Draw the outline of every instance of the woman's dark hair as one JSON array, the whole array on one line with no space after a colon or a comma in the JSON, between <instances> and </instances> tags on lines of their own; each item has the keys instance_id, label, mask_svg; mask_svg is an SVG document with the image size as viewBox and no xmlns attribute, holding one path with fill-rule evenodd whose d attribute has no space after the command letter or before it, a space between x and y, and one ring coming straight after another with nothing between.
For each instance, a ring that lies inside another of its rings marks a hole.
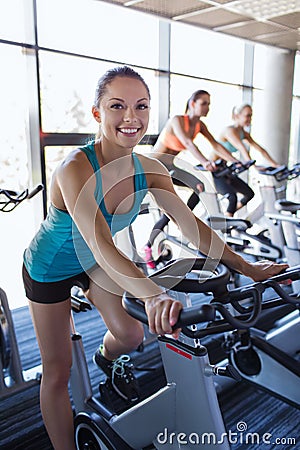
<instances>
[{"instance_id":1,"label":"woman's dark hair","mask_svg":"<svg viewBox=\"0 0 300 450\"><path fill-rule=\"evenodd\" d=\"M119 66L114 68L107 71L98 81L95 95L94 106L99 107L100 102L105 92L107 85L111 83L114 79L118 77L131 78L138 80L142 82L146 89L150 100L150 92L148 87L141 75L131 68L127 66Z\"/></svg>"},{"instance_id":2,"label":"woman's dark hair","mask_svg":"<svg viewBox=\"0 0 300 450\"><path fill-rule=\"evenodd\" d=\"M203 90L198 90L194 92L188 100L186 104L185 113L186 114L188 112L190 103L192 101L196 101L196 100L204 95L210 95L207 91Z\"/></svg>"}]
</instances>

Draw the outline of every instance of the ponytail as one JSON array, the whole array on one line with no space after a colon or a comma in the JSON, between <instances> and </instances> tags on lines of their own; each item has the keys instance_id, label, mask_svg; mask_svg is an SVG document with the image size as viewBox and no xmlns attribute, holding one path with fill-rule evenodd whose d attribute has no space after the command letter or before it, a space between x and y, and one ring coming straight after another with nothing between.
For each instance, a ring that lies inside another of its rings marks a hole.
<instances>
[{"instance_id":1,"label":"ponytail","mask_svg":"<svg viewBox=\"0 0 300 450\"><path fill-rule=\"evenodd\" d=\"M186 104L185 113L186 115L188 112L190 107L190 103L193 101L195 101L199 98L204 95L210 95L207 91L203 90L198 90L194 92L188 100Z\"/></svg>"}]
</instances>

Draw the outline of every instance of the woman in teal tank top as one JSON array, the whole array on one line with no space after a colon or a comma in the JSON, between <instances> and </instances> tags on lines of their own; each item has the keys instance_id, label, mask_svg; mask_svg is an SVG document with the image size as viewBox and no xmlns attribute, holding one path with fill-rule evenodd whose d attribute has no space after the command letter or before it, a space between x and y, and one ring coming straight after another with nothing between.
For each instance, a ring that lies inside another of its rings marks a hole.
<instances>
[{"instance_id":1,"label":"woman in teal tank top","mask_svg":"<svg viewBox=\"0 0 300 450\"><path fill-rule=\"evenodd\" d=\"M260 152L260 153L267 163L273 167L277 167L278 163L272 158L268 152L253 139L249 132L244 129L250 126L252 115L252 107L248 104L245 103L238 106L235 106L232 111L233 125L227 126L222 132L220 136L220 143L227 148L227 150L233 153L235 152L239 152L241 157L245 162L251 160L249 149L246 145L245 142L251 147Z\"/></svg>"},{"instance_id":2,"label":"woman in teal tank top","mask_svg":"<svg viewBox=\"0 0 300 450\"><path fill-rule=\"evenodd\" d=\"M162 163L152 158L134 153L133 149L145 134L149 119L150 94L146 84L139 74L127 66L111 69L99 79L92 113L99 126L99 134L94 142L71 152L55 171L51 184L49 213L24 255L23 278L41 354L43 370L40 395L42 415L54 450L75 450L72 410L68 390L68 382L72 361L70 335L70 291L73 285L82 286L86 297L97 307L105 322L108 329L101 346L95 354L95 362L111 380L114 390L127 401L135 401L139 396L137 383L131 368L120 355L133 350L143 341L143 326L126 313L122 306L122 295L125 290L144 301L151 331L158 334L172 333L172 327L177 321L182 304L172 299L121 252L115 247L112 236L115 232L127 226L135 219L146 191L151 192L160 208L174 219L184 234L202 253L218 257L225 264L257 281L268 278L288 266L270 263L250 264L235 253L205 224L196 218L176 194L169 173Z\"/></svg>"},{"instance_id":3,"label":"woman in teal tank top","mask_svg":"<svg viewBox=\"0 0 300 450\"><path fill-rule=\"evenodd\" d=\"M252 135L244 129L251 124L252 110L251 106L247 104L243 104L233 108L232 116L233 120L233 125L227 126L220 135L220 143L230 152L240 158L245 162L249 161L251 159L249 149L246 144L255 149L258 150L268 164L274 167L279 166L264 148L257 144L251 136ZM237 176L226 175L223 177L214 178L214 180L217 191L224 195L227 195L228 203L226 214L229 216L233 216L235 212L247 204L254 196L254 192L247 183ZM241 194L241 197L238 202L237 194Z\"/></svg>"}]
</instances>

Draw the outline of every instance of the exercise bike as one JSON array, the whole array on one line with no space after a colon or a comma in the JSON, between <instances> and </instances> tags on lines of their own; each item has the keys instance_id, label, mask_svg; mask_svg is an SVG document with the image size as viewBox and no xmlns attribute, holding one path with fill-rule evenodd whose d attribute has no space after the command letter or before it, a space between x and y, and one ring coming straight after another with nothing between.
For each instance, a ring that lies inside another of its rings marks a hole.
<instances>
[{"instance_id":1,"label":"exercise bike","mask_svg":"<svg viewBox=\"0 0 300 450\"><path fill-rule=\"evenodd\" d=\"M228 355L229 360L244 380L264 390L299 409L300 407L300 362L298 357L300 348L299 341L300 323L299 308L300 300L297 294L288 294L277 282L283 279L280 274L272 279L260 283L260 287L263 291L267 289L273 289L279 298L283 300L285 304L290 304L295 312L278 320L274 327L266 331L261 330L265 320L263 314L261 319L255 326L248 330L236 330L225 335L224 347ZM262 309L266 312L271 308L282 306L282 301L275 298L262 303ZM299 280L300 265L287 270L284 277L288 274L289 278L294 281Z\"/></svg>"},{"instance_id":2,"label":"exercise bike","mask_svg":"<svg viewBox=\"0 0 300 450\"><path fill-rule=\"evenodd\" d=\"M17 341L13 322L7 296L4 290L0 288L0 398L10 394L14 391L19 390L28 385L28 383L37 381L38 376L29 380L25 379L21 364ZM26 189L21 192L11 191L13 190L0 189L0 212L7 213L11 212L24 201L32 198L43 189L43 185L39 185L30 192Z\"/></svg>"},{"instance_id":3,"label":"exercise bike","mask_svg":"<svg viewBox=\"0 0 300 450\"><path fill-rule=\"evenodd\" d=\"M241 218L231 218L220 216L220 206L219 209L219 213L215 215L210 215L205 219L215 231L220 231L224 236L226 243L231 246L234 250L242 253L246 255L250 255L257 260L264 259L268 259L274 261L279 261L282 259L283 255L282 249L277 245L278 241L277 239L270 239L270 235L266 235L266 230L262 230L258 232L250 232L253 224L249 218L245 219ZM255 164L255 160L251 160L244 164L237 163L229 164L221 160L217 165L217 169L213 176L218 177L222 177L227 174L232 175L237 175L246 171ZM218 204L218 197L215 193L214 197L210 196L209 200L211 204L213 197ZM197 166L201 171L204 168Z\"/></svg>"},{"instance_id":4,"label":"exercise bike","mask_svg":"<svg viewBox=\"0 0 300 450\"><path fill-rule=\"evenodd\" d=\"M238 380L237 373L230 364L223 367L211 365L206 348L200 343L199 338L206 335L237 329L247 329L254 326L261 312L262 283L254 283L245 288L228 291L229 271L224 267L206 259L183 259L170 263L155 273L151 278L160 285L173 292L190 293L211 293L212 297L211 301L202 305L185 307L176 326L183 328L178 341L169 335L157 337L167 382L157 391L132 406L126 408L118 413L92 395L92 391L84 354L81 336L77 334L72 321L73 366L70 383L76 415L75 420L75 435L77 450L90 449L164 449L194 448L230 450L230 443L222 418L216 394L214 379L220 376L228 376ZM147 318L142 302L125 294L123 300L125 308L132 316L146 324ZM85 310L86 305L76 304L75 309ZM287 278L289 275L281 275L281 279ZM276 284L276 281L271 279L270 283ZM242 305L247 300L248 306Z\"/></svg>"},{"instance_id":5,"label":"exercise bike","mask_svg":"<svg viewBox=\"0 0 300 450\"><path fill-rule=\"evenodd\" d=\"M202 207L202 214L201 219L210 225L210 227L221 234L224 239L234 250L250 256L256 260L267 259L274 261L280 261L283 255L282 250L276 245L262 232L255 234L251 233L252 224L249 220L240 218L229 218L224 216L221 210L218 195L215 190L211 173L206 171L202 165L199 165L191 167L186 161L179 161L177 166L185 170L189 170L193 175L197 176L204 185L204 191L199 194ZM169 226L167 233L160 232L152 246L152 256L157 268L168 262L172 258L178 258L196 256L203 256L191 243L171 231ZM224 160L218 160L216 163L215 177L221 177L227 174L236 175L240 174L246 171L255 164L254 159L244 164L240 163L227 164Z\"/></svg>"},{"instance_id":6,"label":"exercise bike","mask_svg":"<svg viewBox=\"0 0 300 450\"><path fill-rule=\"evenodd\" d=\"M300 174L300 164L298 163L289 168L284 165L276 168L272 167L258 167L257 169L259 177L258 176L257 184L259 188L261 200L261 205L250 214L249 218L252 222L256 222L259 226L263 227L263 233L272 242L276 242L282 253L282 257L287 259L291 265L296 265L300 263L300 260L296 262L288 260L285 250L285 245L286 245L284 233L281 222L271 218L271 214L278 214L277 201L286 201L286 194L290 181L296 179Z\"/></svg>"}]
</instances>

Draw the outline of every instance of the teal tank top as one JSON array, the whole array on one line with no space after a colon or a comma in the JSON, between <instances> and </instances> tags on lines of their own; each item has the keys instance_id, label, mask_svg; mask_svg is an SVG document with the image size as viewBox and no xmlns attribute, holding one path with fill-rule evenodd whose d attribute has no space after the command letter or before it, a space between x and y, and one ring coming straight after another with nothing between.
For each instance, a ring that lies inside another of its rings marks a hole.
<instances>
[{"instance_id":1,"label":"teal tank top","mask_svg":"<svg viewBox=\"0 0 300 450\"><path fill-rule=\"evenodd\" d=\"M235 147L228 141L224 142L225 141L219 141L219 143L225 147L229 152L234 153L240 151ZM240 134L240 138L242 141L245 137L243 130L241 130Z\"/></svg>"},{"instance_id":2,"label":"teal tank top","mask_svg":"<svg viewBox=\"0 0 300 450\"><path fill-rule=\"evenodd\" d=\"M53 282L63 280L88 270L96 264L93 254L82 237L70 215L66 211L60 210L51 204L46 218L42 223L40 228L24 253L24 263L27 270L32 279L41 282ZM109 214L106 209L103 197L101 173L98 161L96 157L94 146L94 142L80 148L86 155L92 166L96 175L96 186L94 195L98 205L113 235L119 231L127 227L135 220L138 215L142 201L148 190L145 173L141 164L136 154L132 153L135 171L134 180L134 189L135 195L133 206L129 212L124 214Z\"/></svg>"}]
</instances>

